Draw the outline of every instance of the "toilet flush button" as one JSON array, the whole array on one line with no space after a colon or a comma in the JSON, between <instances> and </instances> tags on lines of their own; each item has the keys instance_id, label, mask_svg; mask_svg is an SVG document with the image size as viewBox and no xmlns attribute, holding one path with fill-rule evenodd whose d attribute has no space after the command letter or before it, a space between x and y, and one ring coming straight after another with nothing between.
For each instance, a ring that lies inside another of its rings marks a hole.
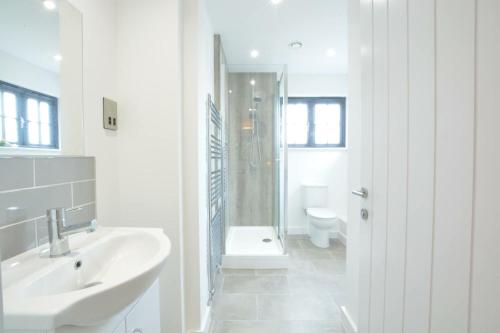
<instances>
[{"instance_id":1,"label":"toilet flush button","mask_svg":"<svg viewBox=\"0 0 500 333\"><path fill-rule=\"evenodd\" d=\"M366 209L361 209L361 217L363 220L367 220L369 215L368 212L368 210Z\"/></svg>"}]
</instances>

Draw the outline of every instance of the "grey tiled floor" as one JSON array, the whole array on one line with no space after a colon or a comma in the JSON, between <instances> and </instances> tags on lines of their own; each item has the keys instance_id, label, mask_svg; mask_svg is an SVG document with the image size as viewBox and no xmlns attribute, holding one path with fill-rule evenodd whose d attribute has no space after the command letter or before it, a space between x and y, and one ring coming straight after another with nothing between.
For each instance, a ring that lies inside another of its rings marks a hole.
<instances>
[{"instance_id":1,"label":"grey tiled floor","mask_svg":"<svg viewBox=\"0 0 500 333\"><path fill-rule=\"evenodd\" d=\"M332 241L329 249L320 249L311 244L307 237L297 236L290 236L289 241L290 265L289 269L261 270L225 270L220 274L212 310L212 326L211 333L342 333L340 322L340 307L344 302L345 268L345 248L339 241Z\"/></svg>"}]
</instances>

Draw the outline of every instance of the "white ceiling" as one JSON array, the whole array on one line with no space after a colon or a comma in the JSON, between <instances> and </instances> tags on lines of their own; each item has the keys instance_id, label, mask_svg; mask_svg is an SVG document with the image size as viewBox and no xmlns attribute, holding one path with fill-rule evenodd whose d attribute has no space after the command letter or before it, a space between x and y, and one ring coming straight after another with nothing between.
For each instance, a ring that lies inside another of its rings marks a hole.
<instances>
[{"instance_id":1,"label":"white ceiling","mask_svg":"<svg viewBox=\"0 0 500 333\"><path fill-rule=\"evenodd\" d=\"M347 74L347 0L283 0L279 5L273 5L270 0L208 0L209 13L214 31L221 35L227 59L229 64L287 64L290 73L313 74ZM302 41L305 46L301 49L293 49L288 46L291 41ZM250 52L253 48L260 51L259 57L255 59L250 57ZM337 55L333 57L326 57L326 51L331 48L335 49Z\"/></svg>"},{"instance_id":2,"label":"white ceiling","mask_svg":"<svg viewBox=\"0 0 500 333\"><path fill-rule=\"evenodd\" d=\"M51 11L46 10L43 5L41 0L0 0L0 50L35 65L53 72L58 72L59 64L54 60L54 56L59 53L59 19L57 10Z\"/></svg>"}]
</instances>

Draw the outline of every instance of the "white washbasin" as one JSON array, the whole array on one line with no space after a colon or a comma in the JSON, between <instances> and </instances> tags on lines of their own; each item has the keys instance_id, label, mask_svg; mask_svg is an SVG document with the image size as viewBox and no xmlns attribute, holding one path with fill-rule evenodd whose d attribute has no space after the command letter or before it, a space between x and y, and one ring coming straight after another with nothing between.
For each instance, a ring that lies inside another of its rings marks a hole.
<instances>
[{"instance_id":1,"label":"white washbasin","mask_svg":"<svg viewBox=\"0 0 500 333\"><path fill-rule=\"evenodd\" d=\"M51 330L65 325L80 326L91 326L101 324L134 302L157 278L166 259L170 252L170 241L161 229L121 228L101 228L93 233L70 236L70 246L72 253L66 257L50 258L47 247L35 249L18 256L2 262L2 271L4 302L4 323L6 329L22 329Z\"/></svg>"}]
</instances>

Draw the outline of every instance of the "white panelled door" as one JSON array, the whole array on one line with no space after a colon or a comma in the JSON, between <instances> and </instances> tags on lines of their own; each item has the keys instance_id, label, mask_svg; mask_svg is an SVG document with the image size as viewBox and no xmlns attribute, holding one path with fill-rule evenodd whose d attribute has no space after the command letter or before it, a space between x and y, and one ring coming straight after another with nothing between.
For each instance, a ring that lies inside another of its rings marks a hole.
<instances>
[{"instance_id":1,"label":"white panelled door","mask_svg":"<svg viewBox=\"0 0 500 333\"><path fill-rule=\"evenodd\" d=\"M500 0L359 0L361 39L362 186L369 191L366 199L357 199L369 215L365 220L350 214L350 222L359 224L359 281L358 333L471 333L500 332L500 313L497 305L500 294L500 267L495 260L500 252L500 230L497 213L500 156L498 123L500 112L498 104L500 63Z\"/></svg>"},{"instance_id":2,"label":"white panelled door","mask_svg":"<svg viewBox=\"0 0 500 333\"><path fill-rule=\"evenodd\" d=\"M428 285L431 277L429 252L432 227L432 174L434 150L433 93L433 35L427 33L433 31L433 7L428 6L429 0L360 0L362 93L362 185L368 189L368 197L362 201L362 207L368 211L368 218L360 222L360 246L359 333L392 333L411 332L428 333L425 324L428 320ZM413 239L409 242L408 229L410 229L428 237L420 240L428 247L417 254ZM407 266L409 256L423 265L416 268ZM407 293L407 283L420 294L416 299L413 292ZM423 315L406 312L407 308L417 308ZM411 47L419 47L418 55L411 54ZM415 8L416 17L410 17L410 8ZM427 210L422 212L415 206L415 202ZM412 328L405 326L405 320L411 320ZM410 306L406 301L406 296L412 300ZM413 272L422 274L417 278ZM421 253L425 259L420 260Z\"/></svg>"},{"instance_id":3,"label":"white panelled door","mask_svg":"<svg viewBox=\"0 0 500 333\"><path fill-rule=\"evenodd\" d=\"M362 200L361 206L368 212L368 218L360 221L360 245L359 333L391 333L412 332L427 333L429 297L430 263L429 251L431 247L433 198L432 194L434 145L433 40L433 6L429 6L429 0L361 0L360 13L361 35L362 107L362 185L368 189L368 197ZM414 240L408 237L408 228L425 237L420 240L427 247L418 253ZM422 265L417 267L407 266L408 258ZM418 298L413 291L408 292L407 285L411 285L418 294ZM416 309L422 313L408 313L407 309ZM410 8L414 9L415 17L410 17ZM411 328L405 324L405 320L411 321ZM407 296L411 301L411 305L406 301Z\"/></svg>"}]
</instances>

